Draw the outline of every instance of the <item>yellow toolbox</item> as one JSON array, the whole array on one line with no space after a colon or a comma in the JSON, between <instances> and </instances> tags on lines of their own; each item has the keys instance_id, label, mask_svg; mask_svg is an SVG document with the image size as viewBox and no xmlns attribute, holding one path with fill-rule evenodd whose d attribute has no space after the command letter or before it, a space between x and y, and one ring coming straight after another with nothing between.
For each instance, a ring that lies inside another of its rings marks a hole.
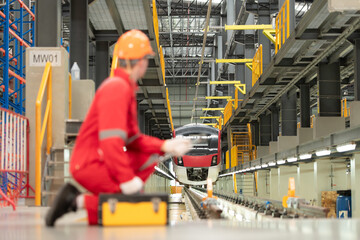
<instances>
[{"instance_id":1,"label":"yellow toolbox","mask_svg":"<svg viewBox=\"0 0 360 240\"><path fill-rule=\"evenodd\" d=\"M99 225L106 226L118 226L141 225L164 225L168 224L168 194L157 194L138 194L134 195L112 194L100 194L99 199L99 213L98 217L99 221Z\"/></svg>"}]
</instances>

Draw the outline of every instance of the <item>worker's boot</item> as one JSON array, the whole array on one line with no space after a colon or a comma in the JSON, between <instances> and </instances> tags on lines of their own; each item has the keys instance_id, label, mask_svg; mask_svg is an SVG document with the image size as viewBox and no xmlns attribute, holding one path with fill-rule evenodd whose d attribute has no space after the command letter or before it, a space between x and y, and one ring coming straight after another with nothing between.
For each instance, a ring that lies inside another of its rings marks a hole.
<instances>
[{"instance_id":1,"label":"worker's boot","mask_svg":"<svg viewBox=\"0 0 360 240\"><path fill-rule=\"evenodd\" d=\"M67 212L76 211L77 207L76 206L76 198L80 193L76 188L76 187L69 183L66 183L59 191L56 197L52 206L47 213L45 221L47 226L54 226L55 221Z\"/></svg>"}]
</instances>

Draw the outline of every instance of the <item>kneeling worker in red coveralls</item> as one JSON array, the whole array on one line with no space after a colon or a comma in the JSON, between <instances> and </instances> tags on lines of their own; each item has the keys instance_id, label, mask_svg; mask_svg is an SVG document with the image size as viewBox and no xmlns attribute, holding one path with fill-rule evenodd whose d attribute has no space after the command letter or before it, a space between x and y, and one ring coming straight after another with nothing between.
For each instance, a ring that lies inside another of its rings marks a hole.
<instances>
[{"instance_id":1,"label":"kneeling worker in red coveralls","mask_svg":"<svg viewBox=\"0 0 360 240\"><path fill-rule=\"evenodd\" d=\"M154 56L148 37L142 32L138 30L131 30L122 35L118 40L114 55L118 57L118 67L114 72L114 76L105 80L97 91L91 106L79 132L70 162L70 170L74 179L92 194L82 194L71 184L65 184L59 192L46 217L46 226L54 226L56 220L66 213L78 209L87 208L89 224L98 224L98 194L103 193L114 193L131 194L138 193L143 187L146 180L153 172L155 166L158 162L158 156L167 153L177 157L186 153L191 147L191 141L184 139L178 139L162 140L142 134L138 129L136 92L137 88L137 80L143 77L148 67L148 56Z\"/></svg>"}]
</instances>

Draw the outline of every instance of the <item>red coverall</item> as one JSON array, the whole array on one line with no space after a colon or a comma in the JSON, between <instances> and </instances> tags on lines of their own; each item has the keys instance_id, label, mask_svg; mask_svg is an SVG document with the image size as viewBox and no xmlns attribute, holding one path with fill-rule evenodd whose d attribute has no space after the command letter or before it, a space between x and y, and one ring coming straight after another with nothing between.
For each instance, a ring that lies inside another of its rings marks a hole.
<instances>
[{"instance_id":1,"label":"red coverall","mask_svg":"<svg viewBox=\"0 0 360 240\"><path fill-rule=\"evenodd\" d=\"M85 195L85 206L87 210L89 224L98 224L98 197L99 193L113 193L120 192L119 184L132 180L136 175L145 182L150 175L154 171L155 161L142 171L139 170L141 166L149 164L155 158L149 158L154 154L163 154L160 149L164 141L157 138L141 134L138 128L137 118L136 85L129 77L127 73L121 69L115 69L114 77L106 79L97 91L94 99L87 115L80 129L72 155L70 165L70 170L75 180L94 195Z\"/></svg>"}]
</instances>

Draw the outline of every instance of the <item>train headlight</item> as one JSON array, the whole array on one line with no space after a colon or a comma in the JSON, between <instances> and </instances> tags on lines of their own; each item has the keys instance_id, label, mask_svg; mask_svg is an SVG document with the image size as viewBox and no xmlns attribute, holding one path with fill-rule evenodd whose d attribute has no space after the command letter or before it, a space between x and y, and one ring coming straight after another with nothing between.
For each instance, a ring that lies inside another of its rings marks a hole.
<instances>
[{"instance_id":1,"label":"train headlight","mask_svg":"<svg viewBox=\"0 0 360 240\"><path fill-rule=\"evenodd\" d=\"M182 157L178 157L178 164L179 166L183 166L183 161Z\"/></svg>"},{"instance_id":2,"label":"train headlight","mask_svg":"<svg viewBox=\"0 0 360 240\"><path fill-rule=\"evenodd\" d=\"M217 155L216 155L212 157L211 166L217 165Z\"/></svg>"}]
</instances>

